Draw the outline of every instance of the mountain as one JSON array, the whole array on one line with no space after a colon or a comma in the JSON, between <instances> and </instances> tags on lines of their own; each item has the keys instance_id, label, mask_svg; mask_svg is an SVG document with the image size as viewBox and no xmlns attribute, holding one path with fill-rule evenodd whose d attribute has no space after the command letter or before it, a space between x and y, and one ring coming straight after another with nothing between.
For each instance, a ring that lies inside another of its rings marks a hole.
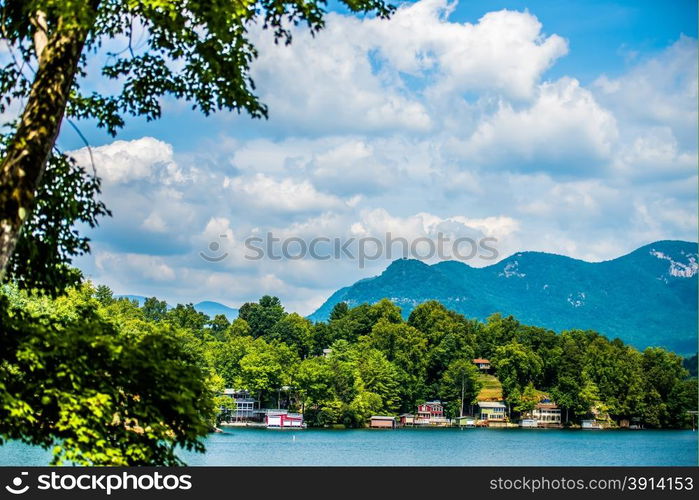
<instances>
[{"instance_id":1,"label":"mountain","mask_svg":"<svg viewBox=\"0 0 699 500\"><path fill-rule=\"evenodd\" d=\"M238 317L238 310L227 306L217 302L209 301L204 301L194 304L194 309L207 315L213 319L216 315L221 314L225 315L230 322Z\"/></svg>"},{"instance_id":2,"label":"mountain","mask_svg":"<svg viewBox=\"0 0 699 500\"><path fill-rule=\"evenodd\" d=\"M317 321L326 320L335 304L343 301L352 306L388 298L401 307L406 318L414 307L428 300L437 300L447 307L471 318L484 319L496 312L514 316L524 323L560 331L574 328L595 330L611 338L617 337L641 349L650 346L662 346L682 354L695 353L697 348L697 275L699 269L698 244L680 241L659 241L640 248L629 254L609 261L591 263L558 255L539 252L520 252L488 267L474 268L462 262L446 261L431 265L416 260L404 259L394 261L381 275L363 280L335 292L310 318Z\"/></svg>"},{"instance_id":3,"label":"mountain","mask_svg":"<svg viewBox=\"0 0 699 500\"><path fill-rule=\"evenodd\" d=\"M221 314L225 315L230 322L238 317L238 309L232 308L217 302L209 301L203 301L193 305L198 312L201 312L213 319L216 315ZM130 300L134 300L138 302L139 306L142 306L146 298L145 296L135 295L116 295L115 298L126 298ZM168 304L168 308L174 307L172 305Z\"/></svg>"},{"instance_id":4,"label":"mountain","mask_svg":"<svg viewBox=\"0 0 699 500\"><path fill-rule=\"evenodd\" d=\"M144 301L145 302L146 298L145 296L135 295L123 294L125 295L117 295L113 296L117 299L121 299L124 298L132 301L136 301L137 302L139 307L143 306Z\"/></svg>"}]
</instances>

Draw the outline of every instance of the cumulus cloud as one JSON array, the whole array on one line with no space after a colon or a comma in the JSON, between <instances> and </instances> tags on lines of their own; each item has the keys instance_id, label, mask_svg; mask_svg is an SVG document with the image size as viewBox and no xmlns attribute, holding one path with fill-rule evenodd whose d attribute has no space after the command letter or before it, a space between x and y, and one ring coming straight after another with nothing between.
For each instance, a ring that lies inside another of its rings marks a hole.
<instances>
[{"instance_id":1,"label":"cumulus cloud","mask_svg":"<svg viewBox=\"0 0 699 500\"><path fill-rule=\"evenodd\" d=\"M599 168L610 156L617 134L616 121L612 114L597 104L591 93L580 86L576 79L564 78L555 82L541 84L537 90L537 95L532 105L519 109L508 102L501 102L497 111L491 116L484 118L472 136L468 138L463 146L463 154L481 164L502 166L510 170L540 170L560 173L586 175L590 170Z\"/></svg>"},{"instance_id":2,"label":"cumulus cloud","mask_svg":"<svg viewBox=\"0 0 699 500\"><path fill-rule=\"evenodd\" d=\"M261 209L291 213L336 209L346 205L343 201L336 197L318 191L308 180L296 180L288 178L277 180L263 174L257 174L251 177L224 178L223 188L228 188L236 195L238 202L246 203Z\"/></svg>"},{"instance_id":3,"label":"cumulus cloud","mask_svg":"<svg viewBox=\"0 0 699 500\"><path fill-rule=\"evenodd\" d=\"M95 263L98 270L112 274L117 274L137 276L158 282L169 281L175 280L176 276L175 270L164 262L162 258L147 255L130 253L117 254L108 252L97 252L95 256Z\"/></svg>"},{"instance_id":4,"label":"cumulus cloud","mask_svg":"<svg viewBox=\"0 0 699 500\"><path fill-rule=\"evenodd\" d=\"M255 34L255 42L260 48L260 56L253 66L253 76L258 83L261 96L269 105L276 124L293 124L294 130L318 133L377 132L394 131L425 132L439 126L444 117L434 113L435 107L451 101L450 108L466 92L485 92L517 99L531 98L542 75L556 60L567 52L567 42L559 35L543 36L541 24L533 14L505 10L486 14L476 24L451 22L449 18L454 6L445 0L425 0L401 6L390 20L366 19L330 14L324 30L313 38L303 30L294 30L294 43L290 46L276 46L269 34L261 30ZM422 80L415 89L415 78Z\"/></svg>"},{"instance_id":5,"label":"cumulus cloud","mask_svg":"<svg viewBox=\"0 0 699 500\"><path fill-rule=\"evenodd\" d=\"M682 35L677 41L656 56L643 60L628 72L617 78L610 78L605 75L600 76L594 83L593 88L598 99L634 128L645 125L670 127L674 136L683 143L684 147L696 148L698 113L697 91L698 87L697 75L699 66L696 39Z\"/></svg>"},{"instance_id":6,"label":"cumulus cloud","mask_svg":"<svg viewBox=\"0 0 699 500\"><path fill-rule=\"evenodd\" d=\"M369 43L373 42L382 56L399 72L420 75L430 72L436 73L430 93L434 94L453 93L472 91L499 92L509 97L529 98L542 74L560 57L567 53L567 42L559 35L543 36L541 23L530 13L504 10L487 13L475 24L450 22L449 17L456 5L445 0L426 0L399 9L394 18L387 23L376 20L367 21Z\"/></svg>"},{"instance_id":7,"label":"cumulus cloud","mask_svg":"<svg viewBox=\"0 0 699 500\"><path fill-rule=\"evenodd\" d=\"M247 259L246 238L270 233L279 238L383 238L389 231L394 238L435 240L440 232L450 239L495 237L500 257L522 250L548 251L591 260L609 259L650 241L663 238L695 239L697 180L696 40L683 37L664 51L639 61L615 77L602 76L587 86L571 75L551 79L546 72L569 48L562 35L548 34L534 13L502 10L465 23L451 21L452 5L443 0L424 0L400 7L390 21L329 14L326 28L314 39L299 29L291 46L277 46L263 30L252 33L261 55L252 68L261 96L270 107L271 121L250 134L246 127L222 131L220 136L191 151L150 137L92 148L97 171L104 179L104 199L115 215L93 234L95 253L80 262L86 273L124 293L157 294L171 301L217 300L234 306L268 293L279 295L290 309L308 314L336 289L380 272L389 262L385 258L369 261L360 269L355 259ZM71 153L83 164L90 166L86 149ZM228 255L214 264L200 255ZM476 258L468 263L482 267L493 262Z\"/></svg>"},{"instance_id":8,"label":"cumulus cloud","mask_svg":"<svg viewBox=\"0 0 699 500\"><path fill-rule=\"evenodd\" d=\"M167 167L173 162L173 150L171 145L151 137L144 137L138 140L130 141L118 140L106 145L93 148L89 150L85 147L70 154L79 162L85 165L89 165L93 162L99 176L107 183L117 184L146 179L154 174L153 169L158 166Z\"/></svg>"}]
</instances>

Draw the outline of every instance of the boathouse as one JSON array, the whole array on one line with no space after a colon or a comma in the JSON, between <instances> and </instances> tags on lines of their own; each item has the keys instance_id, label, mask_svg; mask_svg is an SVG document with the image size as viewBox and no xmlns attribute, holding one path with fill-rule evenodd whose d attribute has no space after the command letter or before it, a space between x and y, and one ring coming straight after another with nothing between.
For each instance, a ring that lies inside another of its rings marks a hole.
<instances>
[{"instance_id":1,"label":"boathouse","mask_svg":"<svg viewBox=\"0 0 699 500\"><path fill-rule=\"evenodd\" d=\"M373 428L391 428L391 429L396 427L396 421L394 417L390 416L376 416L370 416L370 427Z\"/></svg>"}]
</instances>

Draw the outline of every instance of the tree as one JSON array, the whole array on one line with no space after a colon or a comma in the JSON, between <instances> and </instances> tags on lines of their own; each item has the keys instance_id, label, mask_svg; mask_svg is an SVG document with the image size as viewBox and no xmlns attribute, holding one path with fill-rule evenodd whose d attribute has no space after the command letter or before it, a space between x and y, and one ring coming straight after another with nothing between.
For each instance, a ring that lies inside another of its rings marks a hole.
<instances>
[{"instance_id":1,"label":"tree","mask_svg":"<svg viewBox=\"0 0 699 500\"><path fill-rule=\"evenodd\" d=\"M242 370L240 364L242 359L252 347L253 341L252 337L242 336L235 336L224 342L212 342L207 345L207 349L210 363L216 373L222 377L224 381L225 387L233 388L242 386Z\"/></svg>"},{"instance_id":2,"label":"tree","mask_svg":"<svg viewBox=\"0 0 699 500\"><path fill-rule=\"evenodd\" d=\"M426 354L428 343L425 334L417 329L404 323L394 323L383 317L372 328L370 335L361 337L360 341L368 347L381 351L398 369L399 388L403 411L407 411L414 407L417 400L424 397L427 374L427 358Z\"/></svg>"},{"instance_id":3,"label":"tree","mask_svg":"<svg viewBox=\"0 0 699 500\"><path fill-rule=\"evenodd\" d=\"M110 305L114 301L113 292L109 287L105 285L100 285L96 287L94 295L98 302L104 306Z\"/></svg>"},{"instance_id":4,"label":"tree","mask_svg":"<svg viewBox=\"0 0 699 500\"><path fill-rule=\"evenodd\" d=\"M185 305L179 304L174 308L167 312L166 317L167 321L173 325L180 328L187 329L193 332L199 332L200 334L205 325L209 322L209 317L205 314L198 311L194 308L193 304L190 303Z\"/></svg>"},{"instance_id":5,"label":"tree","mask_svg":"<svg viewBox=\"0 0 699 500\"><path fill-rule=\"evenodd\" d=\"M529 382L520 395L518 390L517 393L517 397L512 399L509 403L513 404L514 410L524 415L531 415L531 413L539 402L541 398L540 393L535 388L533 384Z\"/></svg>"},{"instance_id":6,"label":"tree","mask_svg":"<svg viewBox=\"0 0 699 500\"><path fill-rule=\"evenodd\" d=\"M356 349L354 362L358 379L360 383L360 392L367 392L378 396L378 403L374 407L374 413L389 414L395 413L400 405L398 380L399 376L396 367L379 351L375 349L361 349Z\"/></svg>"},{"instance_id":7,"label":"tree","mask_svg":"<svg viewBox=\"0 0 699 500\"><path fill-rule=\"evenodd\" d=\"M588 378L584 376L584 385L580 388L579 397L581 401L586 409L586 413L589 414L606 416L607 407L601 400L599 394L599 390L596 384Z\"/></svg>"},{"instance_id":8,"label":"tree","mask_svg":"<svg viewBox=\"0 0 699 500\"><path fill-rule=\"evenodd\" d=\"M537 381L541 374L543 369L543 363L540 357L528 347L513 341L505 345L496 348L493 358L493 363L498 377L502 382L506 395L515 389L522 391L527 384Z\"/></svg>"},{"instance_id":9,"label":"tree","mask_svg":"<svg viewBox=\"0 0 699 500\"><path fill-rule=\"evenodd\" d=\"M276 40L291 43L291 32L288 26L302 22L314 33L323 27L325 1L267 0L248 2L205 2L145 0L89 0L78 2L47 0L5 0L2 5L2 35L12 49L14 60L0 71L3 108L17 100L24 103L20 119L7 146L0 170L0 279L3 278L23 225L35 207L35 197L64 117L93 119L112 134L124 125L124 115L136 115L151 120L161 116L161 99L169 95L189 101L206 114L221 109L245 112L256 118L267 116L267 109L255 95L248 68L258 52L248 38L248 29L255 21L272 30ZM125 49L111 54L99 73L113 80L119 90L113 95L81 92L81 77L87 77L86 53L98 50L106 41L120 37L128 39ZM393 10L381 0L343 0L344 4L353 12L374 12L383 18ZM133 43L134 26L142 26L146 41L137 47ZM27 77L24 68L36 64L36 70Z\"/></svg>"},{"instance_id":10,"label":"tree","mask_svg":"<svg viewBox=\"0 0 699 500\"><path fill-rule=\"evenodd\" d=\"M182 463L175 453L177 447L203 452L203 446L199 439L208 433L214 415L213 396L200 356L188 347L186 338L167 328L128 334L116 330L114 324L100 316L90 287L85 287L87 294L72 294L69 304L53 308L53 312L33 314L10 305L7 296L0 295L0 387L0 438L18 440L54 450L53 463L73 463L87 465L176 465Z\"/></svg>"},{"instance_id":11,"label":"tree","mask_svg":"<svg viewBox=\"0 0 699 500\"><path fill-rule=\"evenodd\" d=\"M240 380L243 388L248 390L253 393L258 395L258 399L262 402L264 394L280 388L283 384L284 368L279 357L274 348L262 339L258 339L249 345L246 353L240 360Z\"/></svg>"},{"instance_id":12,"label":"tree","mask_svg":"<svg viewBox=\"0 0 699 500\"><path fill-rule=\"evenodd\" d=\"M244 320L240 318L236 318L230 325L226 332L229 337L243 337L251 335L250 330L248 323Z\"/></svg>"},{"instance_id":13,"label":"tree","mask_svg":"<svg viewBox=\"0 0 699 500\"><path fill-rule=\"evenodd\" d=\"M167 302L158 300L156 297L151 297L145 299L142 309L145 318L151 321L158 322L166 318L167 310Z\"/></svg>"},{"instance_id":14,"label":"tree","mask_svg":"<svg viewBox=\"0 0 699 500\"><path fill-rule=\"evenodd\" d=\"M230 323L226 316L222 314L217 314L208 324L209 330L214 337L221 340L230 326Z\"/></svg>"},{"instance_id":15,"label":"tree","mask_svg":"<svg viewBox=\"0 0 699 500\"><path fill-rule=\"evenodd\" d=\"M478 370L470 359L457 359L452 362L443 373L441 381L441 397L448 401L458 400L458 416L463 416L465 404L473 402L477 397L482 385L478 377Z\"/></svg>"},{"instance_id":16,"label":"tree","mask_svg":"<svg viewBox=\"0 0 699 500\"><path fill-rule=\"evenodd\" d=\"M260 299L258 303L244 303L239 310L239 318L244 320L248 323L252 336L256 338L261 337L270 338L269 335L275 324L283 318L286 314L280 300L276 297L265 295Z\"/></svg>"},{"instance_id":17,"label":"tree","mask_svg":"<svg viewBox=\"0 0 699 500\"><path fill-rule=\"evenodd\" d=\"M225 387L225 381L220 375L214 374L211 378L211 386L216 395L213 399L214 406L218 412L214 424L214 426L225 420L232 412L236 410L237 405L235 399L229 396L223 394Z\"/></svg>"},{"instance_id":18,"label":"tree","mask_svg":"<svg viewBox=\"0 0 699 500\"><path fill-rule=\"evenodd\" d=\"M696 384L684 382L689 374L683 366L681 357L664 349L651 347L644 350L642 356L642 369L644 378L645 398L643 416L646 423L652 426L682 425L683 420L686 424L686 411L691 408L696 411L696 405L690 406L684 405L696 403L696 395L690 395L688 389L696 388Z\"/></svg>"},{"instance_id":19,"label":"tree","mask_svg":"<svg viewBox=\"0 0 699 500\"><path fill-rule=\"evenodd\" d=\"M296 313L291 313L281 318L269 331L267 338L283 342L295 348L301 358L305 358L309 355L312 348L312 330L313 326L310 321L302 317Z\"/></svg>"},{"instance_id":20,"label":"tree","mask_svg":"<svg viewBox=\"0 0 699 500\"><path fill-rule=\"evenodd\" d=\"M71 267L73 258L88 253L90 249L89 239L81 235L77 225L85 227L97 227L99 217L110 215L104 204L95 198L100 192L100 180L70 159L53 151L47 162L47 170L36 193L34 210L27 216L24 227L5 272L5 280L14 282L22 289L41 291L55 297L70 287L79 285L83 277L78 269ZM4 157L8 136L0 133L0 157ZM0 282L3 275L0 268Z\"/></svg>"},{"instance_id":21,"label":"tree","mask_svg":"<svg viewBox=\"0 0 699 500\"><path fill-rule=\"evenodd\" d=\"M340 319L347 315L349 311L349 307L346 302L339 302L334 305L332 310L329 316L329 321L335 321Z\"/></svg>"}]
</instances>

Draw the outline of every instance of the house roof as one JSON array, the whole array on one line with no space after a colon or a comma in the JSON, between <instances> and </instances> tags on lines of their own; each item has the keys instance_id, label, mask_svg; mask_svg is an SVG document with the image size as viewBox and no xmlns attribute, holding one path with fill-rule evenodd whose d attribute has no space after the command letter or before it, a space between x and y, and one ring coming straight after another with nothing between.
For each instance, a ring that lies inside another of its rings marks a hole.
<instances>
[{"instance_id":1,"label":"house roof","mask_svg":"<svg viewBox=\"0 0 699 500\"><path fill-rule=\"evenodd\" d=\"M546 403L540 403L536 405L536 408L543 409L558 409L558 405L554 403L550 402Z\"/></svg>"},{"instance_id":2,"label":"house roof","mask_svg":"<svg viewBox=\"0 0 699 500\"><path fill-rule=\"evenodd\" d=\"M372 420L395 420L395 417L389 416L384 416L376 415L369 418Z\"/></svg>"},{"instance_id":3,"label":"house roof","mask_svg":"<svg viewBox=\"0 0 699 500\"><path fill-rule=\"evenodd\" d=\"M490 361L488 359L480 358L475 358L474 360L473 358L473 363L479 364L482 363L488 363L489 365Z\"/></svg>"},{"instance_id":4,"label":"house roof","mask_svg":"<svg viewBox=\"0 0 699 500\"><path fill-rule=\"evenodd\" d=\"M504 408L507 406L502 402L479 402L478 405L481 408Z\"/></svg>"},{"instance_id":5,"label":"house roof","mask_svg":"<svg viewBox=\"0 0 699 500\"><path fill-rule=\"evenodd\" d=\"M438 400L433 400L435 401L427 401L423 404L428 405L442 405L442 402Z\"/></svg>"}]
</instances>

